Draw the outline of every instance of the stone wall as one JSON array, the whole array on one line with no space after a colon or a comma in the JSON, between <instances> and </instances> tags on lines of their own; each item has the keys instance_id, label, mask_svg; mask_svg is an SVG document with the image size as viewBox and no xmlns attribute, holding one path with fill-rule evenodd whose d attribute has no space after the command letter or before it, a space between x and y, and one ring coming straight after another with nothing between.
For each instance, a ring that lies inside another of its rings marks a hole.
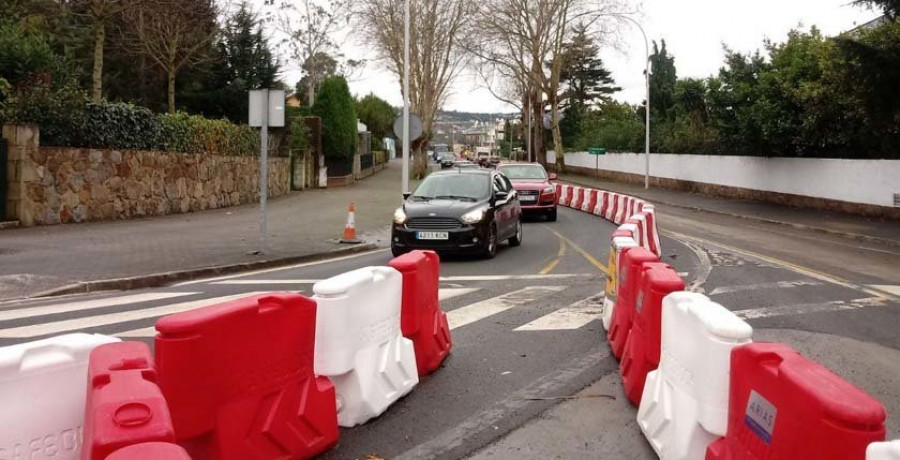
<instances>
[{"instance_id":1,"label":"stone wall","mask_svg":"<svg viewBox=\"0 0 900 460\"><path fill-rule=\"evenodd\" d=\"M37 127L6 125L3 136L10 141L10 164L15 168L9 188L7 217L19 220L23 226L137 218L207 210L250 203L258 201L259 157L233 157L152 151L131 151L61 148L40 148ZM268 170L269 197L276 197L289 192L290 166L288 158L270 158Z\"/></svg>"}]
</instances>

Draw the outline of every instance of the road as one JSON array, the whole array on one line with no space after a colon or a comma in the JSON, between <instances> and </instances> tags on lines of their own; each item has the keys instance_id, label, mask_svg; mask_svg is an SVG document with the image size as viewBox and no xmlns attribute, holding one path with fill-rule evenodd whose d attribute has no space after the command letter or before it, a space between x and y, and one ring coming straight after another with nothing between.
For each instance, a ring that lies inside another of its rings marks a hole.
<instances>
[{"instance_id":1,"label":"road","mask_svg":"<svg viewBox=\"0 0 900 460\"><path fill-rule=\"evenodd\" d=\"M444 259L441 268L441 300L453 328L454 349L442 369L422 380L416 390L381 417L361 427L342 431L340 444L324 458L359 458L372 453L387 458L424 458L505 457L504 444L533 445L531 452L536 458L542 443L540 438L521 439L525 430L556 409L581 402L561 402L558 397L576 394L596 382L615 382L617 363L609 354L599 316L609 238L614 226L591 215L560 208L558 223L528 222L522 247L503 248L494 260ZM694 291L704 292L753 324L757 340L780 340L792 345L878 397L892 413L900 413L900 353L896 325L900 323L900 253L845 240L673 208L659 207L664 261L674 266ZM387 249L335 260L183 283L163 288L0 304L0 346L73 331L97 332L152 343L153 324L159 316L211 304L253 293L290 290L311 294L314 282L359 267L385 264L391 259ZM625 458L655 458L632 424L635 410L619 399L613 403L596 403L607 426L587 427L602 433L591 438L590 452ZM889 420L890 435L899 433L897 421Z\"/></svg>"}]
</instances>

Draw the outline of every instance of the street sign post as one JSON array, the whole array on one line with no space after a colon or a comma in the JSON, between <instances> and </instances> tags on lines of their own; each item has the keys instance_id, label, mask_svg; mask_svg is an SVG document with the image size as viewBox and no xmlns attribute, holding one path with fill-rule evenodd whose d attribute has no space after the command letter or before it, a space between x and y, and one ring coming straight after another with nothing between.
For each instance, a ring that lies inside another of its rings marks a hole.
<instances>
[{"instance_id":1,"label":"street sign post","mask_svg":"<svg viewBox=\"0 0 900 460\"><path fill-rule=\"evenodd\" d=\"M252 127L260 127L260 164L259 168L260 174L259 178L260 188L260 220L259 224L260 234L260 246L259 253L264 253L267 248L267 205L268 183L268 127L284 127L285 90L267 89L250 90L249 95L249 105L248 124Z\"/></svg>"},{"instance_id":2,"label":"street sign post","mask_svg":"<svg viewBox=\"0 0 900 460\"><path fill-rule=\"evenodd\" d=\"M607 149L603 148L592 147L588 149L588 153L595 156L596 165L595 168L595 176L599 179L599 155L605 155Z\"/></svg>"}]
</instances>

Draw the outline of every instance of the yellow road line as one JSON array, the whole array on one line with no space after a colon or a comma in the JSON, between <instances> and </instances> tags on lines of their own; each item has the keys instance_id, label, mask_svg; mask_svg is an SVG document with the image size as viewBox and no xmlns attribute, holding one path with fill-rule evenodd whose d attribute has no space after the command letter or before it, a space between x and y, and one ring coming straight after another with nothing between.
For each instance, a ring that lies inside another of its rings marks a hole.
<instances>
[{"instance_id":1,"label":"yellow road line","mask_svg":"<svg viewBox=\"0 0 900 460\"><path fill-rule=\"evenodd\" d=\"M582 255L586 260L597 268L605 274L608 274L608 270L607 267L578 245L554 230L550 229L550 231L558 237L562 241L569 244L576 251Z\"/></svg>"},{"instance_id":2,"label":"yellow road line","mask_svg":"<svg viewBox=\"0 0 900 460\"><path fill-rule=\"evenodd\" d=\"M558 252L556 258L546 265L539 273L543 275L551 272L558 264L561 260L566 254L566 242L564 238L557 234L559 243L559 247Z\"/></svg>"}]
</instances>

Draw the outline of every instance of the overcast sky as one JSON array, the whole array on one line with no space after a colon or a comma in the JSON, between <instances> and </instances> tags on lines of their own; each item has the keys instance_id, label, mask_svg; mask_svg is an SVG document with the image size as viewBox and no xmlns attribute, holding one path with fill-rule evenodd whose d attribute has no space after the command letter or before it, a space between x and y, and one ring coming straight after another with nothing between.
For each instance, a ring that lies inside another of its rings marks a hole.
<instances>
[{"instance_id":1,"label":"overcast sky","mask_svg":"<svg viewBox=\"0 0 900 460\"><path fill-rule=\"evenodd\" d=\"M878 16L875 12L849 5L851 0L757 0L752 2L731 0L644 0L640 20L650 40L665 39L670 54L675 56L675 63L679 77L705 77L717 72L723 61L722 43L734 50L747 52L761 48L764 38L782 42L789 30L801 25L805 28L816 25L827 35L833 35L852 28ZM605 49L600 55L623 90L614 96L618 99L634 103L642 102L644 95L643 76L644 44L642 36L636 28L626 26L622 28L624 51ZM511 107L493 98L487 90L480 88L474 79L465 71L455 83L452 93L444 108L450 110L485 112L492 111L512 111ZM371 62L349 86L354 94L363 95L371 92L397 106L402 103L401 89L396 77L377 63ZM369 59L375 58L365 47L348 39L344 45L345 54L351 57ZM299 73L288 68L282 78L291 84L297 81Z\"/></svg>"}]
</instances>

